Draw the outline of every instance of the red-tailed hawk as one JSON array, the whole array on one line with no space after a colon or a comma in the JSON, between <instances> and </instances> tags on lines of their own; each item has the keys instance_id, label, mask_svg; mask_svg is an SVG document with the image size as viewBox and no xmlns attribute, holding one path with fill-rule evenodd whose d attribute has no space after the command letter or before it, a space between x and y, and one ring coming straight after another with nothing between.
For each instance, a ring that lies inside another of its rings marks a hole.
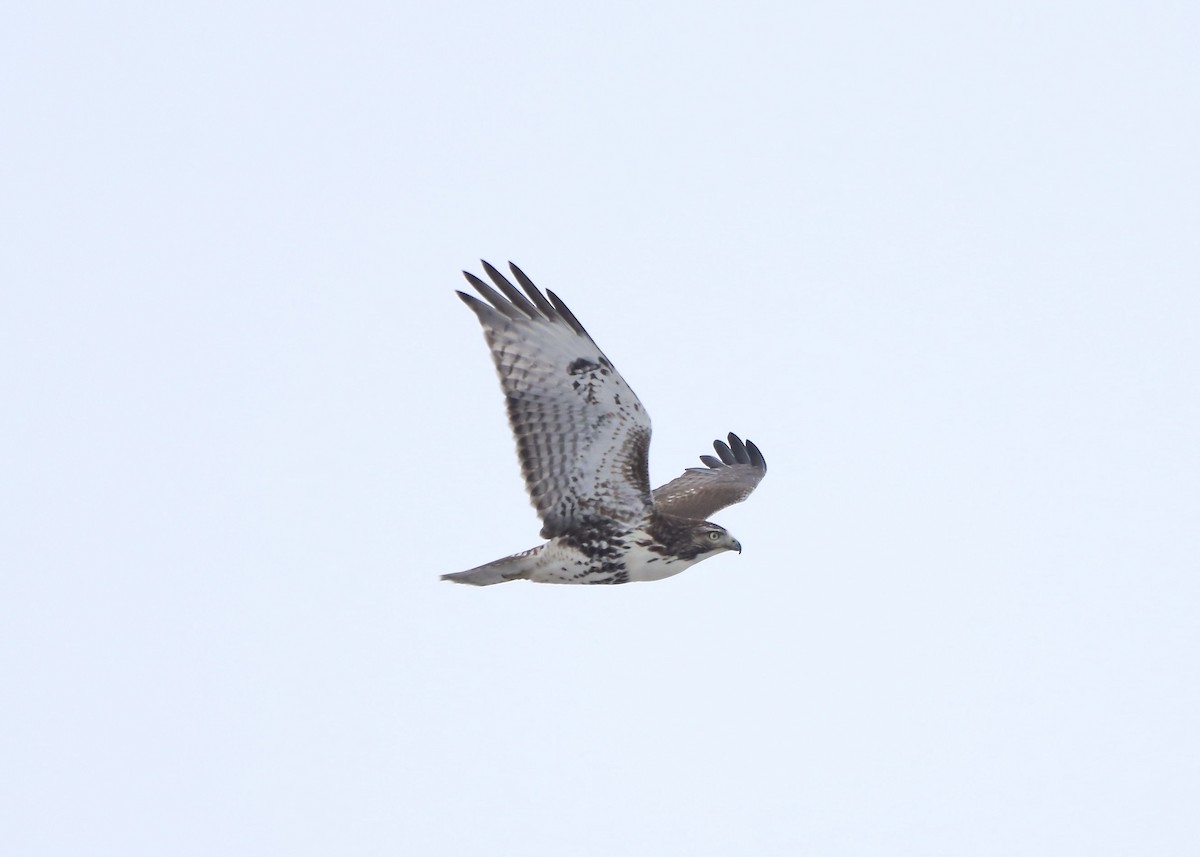
<instances>
[{"instance_id":1,"label":"red-tailed hawk","mask_svg":"<svg viewBox=\"0 0 1200 857\"><path fill-rule=\"evenodd\" d=\"M725 550L741 551L741 544L721 526L704 520L712 513L747 498L766 473L766 462L756 446L729 433L727 444L719 440L713 444L719 457L700 456L705 467L689 468L681 476L651 492L648 478L649 416L635 394L563 302L551 291L543 295L519 268L509 265L524 294L486 261L483 268L500 293L469 272L463 274L484 300L457 292L480 320L502 385L527 489L544 525L540 535L550 541L533 549L462 572L443 575L444 580L480 586L521 579L547 583L613 584L664 579Z\"/></svg>"}]
</instances>

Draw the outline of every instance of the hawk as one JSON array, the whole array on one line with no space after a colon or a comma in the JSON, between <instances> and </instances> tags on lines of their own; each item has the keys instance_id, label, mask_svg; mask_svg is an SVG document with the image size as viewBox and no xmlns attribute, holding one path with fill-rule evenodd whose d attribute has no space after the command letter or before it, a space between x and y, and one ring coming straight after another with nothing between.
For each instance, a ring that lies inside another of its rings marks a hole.
<instances>
[{"instance_id":1,"label":"hawk","mask_svg":"<svg viewBox=\"0 0 1200 857\"><path fill-rule=\"evenodd\" d=\"M516 265L509 266L522 291L486 261L482 264L495 289L469 272L463 274L483 299L458 291L458 295L480 320L501 383L528 493L543 523L541 536L549 541L532 549L441 579L480 587L519 579L559 584L618 584L665 579L726 550L741 552L741 544L723 527L705 520L710 514L747 498L766 474L766 462L755 444L730 433L727 442L714 441L715 456L700 456L703 467L689 468L679 477L652 491L648 479L649 417L640 400L569 309L553 292L542 293Z\"/></svg>"}]
</instances>

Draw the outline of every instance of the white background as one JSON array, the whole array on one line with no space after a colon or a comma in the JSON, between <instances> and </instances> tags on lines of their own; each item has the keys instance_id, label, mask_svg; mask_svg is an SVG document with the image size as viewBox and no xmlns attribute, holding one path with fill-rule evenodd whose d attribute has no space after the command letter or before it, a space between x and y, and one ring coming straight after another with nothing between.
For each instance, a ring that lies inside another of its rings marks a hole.
<instances>
[{"instance_id":1,"label":"white background","mask_svg":"<svg viewBox=\"0 0 1200 857\"><path fill-rule=\"evenodd\" d=\"M1199 12L1195 3L302 4L25 3L7 13L0 34L0 566L0 849L11 855L1192 855L1200 852L1200 344ZM613 587L455 587L437 578L536 544L538 523L524 496L501 399L476 321L452 294L479 258L520 263L538 284L562 295L640 395L655 420L652 479L666 482L731 429L758 442L771 468L749 502L716 515L746 546L661 583Z\"/></svg>"}]
</instances>

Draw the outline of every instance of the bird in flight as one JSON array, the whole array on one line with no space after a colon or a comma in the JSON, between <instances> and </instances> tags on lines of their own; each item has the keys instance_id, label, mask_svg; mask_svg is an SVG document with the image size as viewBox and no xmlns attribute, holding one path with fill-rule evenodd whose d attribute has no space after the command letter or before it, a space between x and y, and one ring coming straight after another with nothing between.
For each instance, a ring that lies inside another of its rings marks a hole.
<instances>
[{"instance_id":1,"label":"bird in flight","mask_svg":"<svg viewBox=\"0 0 1200 857\"><path fill-rule=\"evenodd\" d=\"M714 441L715 456L700 456L703 467L687 468L682 475L651 492L647 471L651 421L640 400L569 309L553 292L542 293L516 265L509 266L521 290L485 261L482 266L495 288L467 271L463 274L483 299L458 291L458 295L480 320L501 383L528 493L543 523L544 545L465 571L443 575L441 579L480 587L519 579L558 584L618 584L665 579L726 550L741 552L741 545L725 528L704 519L715 512L747 498L766 474L766 462L756 445L730 433L727 442Z\"/></svg>"}]
</instances>

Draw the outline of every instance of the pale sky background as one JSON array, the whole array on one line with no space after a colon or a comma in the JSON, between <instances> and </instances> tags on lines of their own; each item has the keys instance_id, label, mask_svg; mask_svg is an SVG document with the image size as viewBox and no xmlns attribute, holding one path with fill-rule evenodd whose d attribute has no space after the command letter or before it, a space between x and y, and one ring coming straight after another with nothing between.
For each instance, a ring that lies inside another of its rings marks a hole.
<instances>
[{"instance_id":1,"label":"pale sky background","mask_svg":"<svg viewBox=\"0 0 1200 857\"><path fill-rule=\"evenodd\" d=\"M5 453L0 474L0 850L7 855L1047 855L1197 855L1200 839L1200 5L1179 3L315 4L18 3L0 28L0 425ZM437 578L538 543L496 382L476 320L452 294L480 258L514 262L567 301L647 405L656 425L650 468L656 484L673 477L731 429L761 445L771 472L750 501L716 515L746 546L661 583L610 587L455 587Z\"/></svg>"}]
</instances>

